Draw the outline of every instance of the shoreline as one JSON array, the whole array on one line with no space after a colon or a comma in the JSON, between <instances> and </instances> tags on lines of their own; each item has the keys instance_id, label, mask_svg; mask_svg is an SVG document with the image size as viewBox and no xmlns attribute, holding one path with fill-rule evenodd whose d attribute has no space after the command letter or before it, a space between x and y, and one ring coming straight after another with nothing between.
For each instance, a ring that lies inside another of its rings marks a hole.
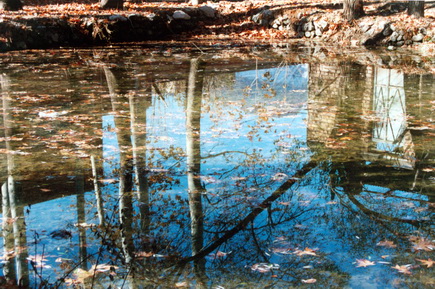
<instances>
[{"instance_id":1,"label":"shoreline","mask_svg":"<svg viewBox=\"0 0 435 289\"><path fill-rule=\"evenodd\" d=\"M406 15L406 6L392 3L381 6L372 1L365 5L367 15L349 24L341 16L341 4L336 2L314 1L309 5L292 4L288 1L270 2L261 1L249 2L229 2L224 1L216 3L210 2L194 7L183 3L174 3L162 5L146 3L138 4L129 4L125 10L99 10L96 4L77 4L76 10L63 5L25 6L22 12L4 12L0 19L0 51L31 49L72 48L122 44L133 45L151 41L209 41L210 43L224 41L237 43L244 42L258 42L260 46L265 43L301 41L314 42L346 48L353 47L383 47L392 50L402 47L410 48L426 55L435 55L435 5L431 6L425 11L426 17L419 19ZM39 11L50 11L53 13L43 13Z\"/></svg>"}]
</instances>

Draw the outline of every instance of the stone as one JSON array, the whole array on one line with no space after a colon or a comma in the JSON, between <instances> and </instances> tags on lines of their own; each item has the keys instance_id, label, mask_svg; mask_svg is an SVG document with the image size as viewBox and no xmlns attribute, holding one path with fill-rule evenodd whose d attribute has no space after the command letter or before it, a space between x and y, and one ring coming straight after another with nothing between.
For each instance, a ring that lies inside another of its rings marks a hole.
<instances>
[{"instance_id":1,"label":"stone","mask_svg":"<svg viewBox=\"0 0 435 289\"><path fill-rule=\"evenodd\" d=\"M419 33L424 34L422 35L427 35L427 29L423 27L419 29Z\"/></svg>"},{"instance_id":2,"label":"stone","mask_svg":"<svg viewBox=\"0 0 435 289\"><path fill-rule=\"evenodd\" d=\"M215 18L216 16L216 10L213 8L207 5L199 7L199 11L200 11L206 16L204 17L211 18Z\"/></svg>"},{"instance_id":3,"label":"stone","mask_svg":"<svg viewBox=\"0 0 435 289\"><path fill-rule=\"evenodd\" d=\"M318 27L315 31L315 35L320 37L322 34L322 32Z\"/></svg>"},{"instance_id":4,"label":"stone","mask_svg":"<svg viewBox=\"0 0 435 289\"><path fill-rule=\"evenodd\" d=\"M269 26L269 25L274 19L274 15L273 11L266 9L252 16L251 20L254 22L263 26Z\"/></svg>"},{"instance_id":5,"label":"stone","mask_svg":"<svg viewBox=\"0 0 435 289\"><path fill-rule=\"evenodd\" d=\"M417 34L412 37L412 41L415 42L422 42L422 41L424 37L425 36L421 33L419 33Z\"/></svg>"},{"instance_id":6,"label":"stone","mask_svg":"<svg viewBox=\"0 0 435 289\"><path fill-rule=\"evenodd\" d=\"M305 37L309 38L310 36L311 38L311 34L312 35L310 31L306 31L305 33Z\"/></svg>"},{"instance_id":7,"label":"stone","mask_svg":"<svg viewBox=\"0 0 435 289\"><path fill-rule=\"evenodd\" d=\"M112 21L125 21L129 20L125 17L121 15L115 15L117 14L109 16L109 20Z\"/></svg>"},{"instance_id":8,"label":"stone","mask_svg":"<svg viewBox=\"0 0 435 289\"><path fill-rule=\"evenodd\" d=\"M172 16L174 18L172 19L179 20L190 20L191 18L191 16L186 13L185 12L181 10L178 10L174 12Z\"/></svg>"},{"instance_id":9,"label":"stone","mask_svg":"<svg viewBox=\"0 0 435 289\"><path fill-rule=\"evenodd\" d=\"M396 31L394 31L390 36L390 41L395 42L396 42L399 35L400 34Z\"/></svg>"},{"instance_id":10,"label":"stone","mask_svg":"<svg viewBox=\"0 0 435 289\"><path fill-rule=\"evenodd\" d=\"M322 32L323 32L327 29L329 25L328 22L322 19L319 21L315 22L315 24L316 28L320 30Z\"/></svg>"},{"instance_id":11,"label":"stone","mask_svg":"<svg viewBox=\"0 0 435 289\"><path fill-rule=\"evenodd\" d=\"M312 22L311 21L307 21L309 22L303 24L303 31L312 31L314 30L314 26Z\"/></svg>"}]
</instances>

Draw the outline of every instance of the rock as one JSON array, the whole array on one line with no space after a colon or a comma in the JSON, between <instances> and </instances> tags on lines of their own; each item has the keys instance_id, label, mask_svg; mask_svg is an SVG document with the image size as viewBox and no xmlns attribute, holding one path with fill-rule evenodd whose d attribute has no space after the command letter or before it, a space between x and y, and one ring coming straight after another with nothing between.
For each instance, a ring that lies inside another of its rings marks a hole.
<instances>
[{"instance_id":1,"label":"rock","mask_svg":"<svg viewBox=\"0 0 435 289\"><path fill-rule=\"evenodd\" d=\"M127 21L127 18L121 15L111 15L110 17L109 15L109 20L112 21Z\"/></svg>"},{"instance_id":2,"label":"rock","mask_svg":"<svg viewBox=\"0 0 435 289\"><path fill-rule=\"evenodd\" d=\"M318 30L319 29L322 33L323 32L327 29L329 25L328 22L322 19L322 20L315 22L314 24Z\"/></svg>"},{"instance_id":3,"label":"rock","mask_svg":"<svg viewBox=\"0 0 435 289\"><path fill-rule=\"evenodd\" d=\"M390 41L395 42L397 41L399 34L397 31L394 31L390 36Z\"/></svg>"},{"instance_id":4,"label":"rock","mask_svg":"<svg viewBox=\"0 0 435 289\"><path fill-rule=\"evenodd\" d=\"M178 10L174 12L172 16L174 18L172 19L179 20L190 20L191 18L191 16L186 13L185 12L181 10Z\"/></svg>"},{"instance_id":5,"label":"rock","mask_svg":"<svg viewBox=\"0 0 435 289\"><path fill-rule=\"evenodd\" d=\"M313 31L314 29L314 27L313 22L309 21L308 22L303 24L303 31Z\"/></svg>"},{"instance_id":6,"label":"rock","mask_svg":"<svg viewBox=\"0 0 435 289\"><path fill-rule=\"evenodd\" d=\"M206 16L204 17L211 18L215 18L216 16L216 10L213 8L209 6L206 5L204 6L199 7L199 11L200 11Z\"/></svg>"},{"instance_id":7,"label":"rock","mask_svg":"<svg viewBox=\"0 0 435 289\"><path fill-rule=\"evenodd\" d=\"M425 36L421 33L419 33L417 34L412 37L412 41L415 42L422 42L422 41L424 37Z\"/></svg>"},{"instance_id":8,"label":"rock","mask_svg":"<svg viewBox=\"0 0 435 289\"><path fill-rule=\"evenodd\" d=\"M400 42L399 40L396 44L396 46L399 46L397 47L402 46L404 45L404 41L402 39Z\"/></svg>"},{"instance_id":9,"label":"rock","mask_svg":"<svg viewBox=\"0 0 435 289\"><path fill-rule=\"evenodd\" d=\"M366 36L362 39L362 44L366 46L369 46L376 45L379 43L388 36L392 34L393 32L390 27L390 23L386 21L380 21L377 23L373 24L373 26L366 32L365 33Z\"/></svg>"},{"instance_id":10,"label":"rock","mask_svg":"<svg viewBox=\"0 0 435 289\"><path fill-rule=\"evenodd\" d=\"M155 13L151 13L145 16L151 21L154 21L156 19L157 15Z\"/></svg>"},{"instance_id":11,"label":"rock","mask_svg":"<svg viewBox=\"0 0 435 289\"><path fill-rule=\"evenodd\" d=\"M311 38L312 33L310 31L306 31L305 33L305 37L309 38L310 36Z\"/></svg>"},{"instance_id":12,"label":"rock","mask_svg":"<svg viewBox=\"0 0 435 289\"><path fill-rule=\"evenodd\" d=\"M320 37L322 34L322 32L318 27L315 31L315 35Z\"/></svg>"},{"instance_id":13,"label":"rock","mask_svg":"<svg viewBox=\"0 0 435 289\"><path fill-rule=\"evenodd\" d=\"M424 34L422 35L427 35L427 29L423 27L419 29L419 33Z\"/></svg>"},{"instance_id":14,"label":"rock","mask_svg":"<svg viewBox=\"0 0 435 289\"><path fill-rule=\"evenodd\" d=\"M263 26L269 26L269 25L274 19L274 14L272 10L266 9L252 16L251 20L254 22Z\"/></svg>"}]
</instances>

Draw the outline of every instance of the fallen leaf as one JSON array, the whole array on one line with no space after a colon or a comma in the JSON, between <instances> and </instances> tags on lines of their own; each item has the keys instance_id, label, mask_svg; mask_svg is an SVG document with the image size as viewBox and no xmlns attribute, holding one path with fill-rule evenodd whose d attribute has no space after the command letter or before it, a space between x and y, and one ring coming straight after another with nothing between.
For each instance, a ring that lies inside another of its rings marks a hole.
<instances>
[{"instance_id":1,"label":"fallen leaf","mask_svg":"<svg viewBox=\"0 0 435 289\"><path fill-rule=\"evenodd\" d=\"M315 250L311 249L307 247L302 251L303 250L295 250L294 253L299 256L307 255L316 256L318 255L316 254Z\"/></svg>"},{"instance_id":2,"label":"fallen leaf","mask_svg":"<svg viewBox=\"0 0 435 289\"><path fill-rule=\"evenodd\" d=\"M377 246L382 246L390 248L395 248L398 246L394 244L394 242L386 240L382 241L381 241L377 243Z\"/></svg>"},{"instance_id":3,"label":"fallen leaf","mask_svg":"<svg viewBox=\"0 0 435 289\"><path fill-rule=\"evenodd\" d=\"M370 261L366 259L357 259L357 266L355 267L366 267L375 265L375 262L374 261Z\"/></svg>"},{"instance_id":4,"label":"fallen leaf","mask_svg":"<svg viewBox=\"0 0 435 289\"><path fill-rule=\"evenodd\" d=\"M434 250L435 246L434 242L431 241L423 237L420 237L413 236L409 237L410 240L413 244L413 249L417 251L422 251L420 250L426 251L430 251Z\"/></svg>"},{"instance_id":5,"label":"fallen leaf","mask_svg":"<svg viewBox=\"0 0 435 289\"><path fill-rule=\"evenodd\" d=\"M302 281L301 279L302 283L311 284L317 282L317 280L313 278L309 279L302 279Z\"/></svg>"},{"instance_id":6,"label":"fallen leaf","mask_svg":"<svg viewBox=\"0 0 435 289\"><path fill-rule=\"evenodd\" d=\"M435 263L435 261L434 261L429 258L428 260L416 259L419 261L428 268L432 267Z\"/></svg>"},{"instance_id":7,"label":"fallen leaf","mask_svg":"<svg viewBox=\"0 0 435 289\"><path fill-rule=\"evenodd\" d=\"M398 272L402 273L403 274L411 275L412 274L409 270L409 269L411 265L404 265L400 266L396 264L397 265L391 268L398 270Z\"/></svg>"}]
</instances>

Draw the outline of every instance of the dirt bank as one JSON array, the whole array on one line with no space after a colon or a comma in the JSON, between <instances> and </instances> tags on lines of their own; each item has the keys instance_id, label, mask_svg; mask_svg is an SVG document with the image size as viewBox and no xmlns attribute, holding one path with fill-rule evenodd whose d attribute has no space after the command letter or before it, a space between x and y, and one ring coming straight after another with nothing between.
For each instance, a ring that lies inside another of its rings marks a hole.
<instances>
[{"instance_id":1,"label":"dirt bank","mask_svg":"<svg viewBox=\"0 0 435 289\"><path fill-rule=\"evenodd\" d=\"M45 4L40 1L31 0L24 2L24 10L17 12L4 12L0 17L0 50L7 50L104 45L119 43L135 43L153 40L207 41L211 44L216 41L224 41L240 43L269 43L277 41L311 41L344 47L367 46L383 46L392 50L398 47L416 47L425 54L435 54L435 2L426 3L425 18L417 19L406 14L406 2L394 1L366 1L365 10L367 16L348 24L341 15L342 5L340 0L282 1L207 2L196 7L185 3L166 2L142 3L127 2L124 10L100 10L98 4L82 0L68 1L58 4Z\"/></svg>"}]
</instances>

